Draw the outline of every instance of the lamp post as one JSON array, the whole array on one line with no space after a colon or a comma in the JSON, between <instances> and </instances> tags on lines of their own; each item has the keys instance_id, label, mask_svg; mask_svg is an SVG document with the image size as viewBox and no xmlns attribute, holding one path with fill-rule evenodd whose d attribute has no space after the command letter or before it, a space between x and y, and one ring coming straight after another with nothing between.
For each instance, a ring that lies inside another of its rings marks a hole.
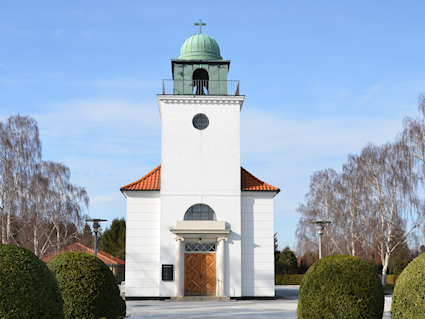
<instances>
[{"instance_id":1,"label":"lamp post","mask_svg":"<svg viewBox=\"0 0 425 319\"><path fill-rule=\"evenodd\" d=\"M322 238L324 226L325 224L329 224L332 222L330 221L325 221L321 220L323 221L310 221L311 224L316 224L317 234L318 232L319 238L319 259L323 258L322 257Z\"/></svg>"},{"instance_id":2,"label":"lamp post","mask_svg":"<svg viewBox=\"0 0 425 319\"><path fill-rule=\"evenodd\" d=\"M94 252L94 256L97 256L98 246L98 240L97 235L99 227L100 227L99 222L107 221L108 220L100 219L90 219L85 221L89 221L93 222L93 227L95 235Z\"/></svg>"}]
</instances>

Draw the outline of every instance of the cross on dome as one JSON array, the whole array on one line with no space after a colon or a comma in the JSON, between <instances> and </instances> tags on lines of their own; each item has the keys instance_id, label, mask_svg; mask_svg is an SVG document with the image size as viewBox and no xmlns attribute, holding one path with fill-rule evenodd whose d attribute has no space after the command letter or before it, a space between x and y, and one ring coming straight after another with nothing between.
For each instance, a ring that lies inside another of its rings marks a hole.
<instances>
[{"instance_id":1,"label":"cross on dome","mask_svg":"<svg viewBox=\"0 0 425 319\"><path fill-rule=\"evenodd\" d=\"M203 33L202 32L201 28L203 27L201 26L206 26L206 23L202 23L202 21L200 18L199 23L195 23L195 26L198 26L199 24L199 34Z\"/></svg>"}]
</instances>

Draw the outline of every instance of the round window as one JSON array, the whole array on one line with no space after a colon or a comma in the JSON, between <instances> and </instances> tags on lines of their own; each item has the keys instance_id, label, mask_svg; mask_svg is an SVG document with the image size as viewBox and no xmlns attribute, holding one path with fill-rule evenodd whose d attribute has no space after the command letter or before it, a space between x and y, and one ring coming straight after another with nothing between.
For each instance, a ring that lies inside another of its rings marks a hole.
<instances>
[{"instance_id":1,"label":"round window","mask_svg":"<svg viewBox=\"0 0 425 319\"><path fill-rule=\"evenodd\" d=\"M209 123L209 121L208 117L204 114L198 114L196 115L195 115L192 122L194 127L199 130L203 130L208 127Z\"/></svg>"}]
</instances>

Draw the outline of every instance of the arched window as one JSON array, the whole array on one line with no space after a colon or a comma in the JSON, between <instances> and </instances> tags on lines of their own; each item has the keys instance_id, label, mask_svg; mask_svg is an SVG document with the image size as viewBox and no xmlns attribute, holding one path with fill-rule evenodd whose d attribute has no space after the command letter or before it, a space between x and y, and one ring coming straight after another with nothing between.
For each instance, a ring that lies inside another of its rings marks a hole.
<instances>
[{"instance_id":1,"label":"arched window","mask_svg":"<svg viewBox=\"0 0 425 319\"><path fill-rule=\"evenodd\" d=\"M184 220L216 220L216 216L214 211L207 205L203 204L196 204L192 206L186 211L186 212L184 216Z\"/></svg>"},{"instance_id":2,"label":"arched window","mask_svg":"<svg viewBox=\"0 0 425 319\"><path fill-rule=\"evenodd\" d=\"M192 77L193 81L194 94L199 95L207 95L208 93L208 83L209 77L208 72L204 69L199 69L195 70ZM205 88L206 90L203 89Z\"/></svg>"}]
</instances>

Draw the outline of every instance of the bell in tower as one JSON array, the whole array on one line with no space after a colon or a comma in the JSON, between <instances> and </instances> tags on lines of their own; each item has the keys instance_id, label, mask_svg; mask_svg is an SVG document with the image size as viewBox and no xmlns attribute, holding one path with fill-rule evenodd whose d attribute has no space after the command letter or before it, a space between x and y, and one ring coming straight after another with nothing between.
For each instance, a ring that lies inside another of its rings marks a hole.
<instances>
[{"instance_id":1,"label":"bell in tower","mask_svg":"<svg viewBox=\"0 0 425 319\"><path fill-rule=\"evenodd\" d=\"M194 89L194 94L197 95L208 95L208 91L209 77L208 72L204 69L198 69L196 70L195 70L192 77L193 81L192 85Z\"/></svg>"}]
</instances>

